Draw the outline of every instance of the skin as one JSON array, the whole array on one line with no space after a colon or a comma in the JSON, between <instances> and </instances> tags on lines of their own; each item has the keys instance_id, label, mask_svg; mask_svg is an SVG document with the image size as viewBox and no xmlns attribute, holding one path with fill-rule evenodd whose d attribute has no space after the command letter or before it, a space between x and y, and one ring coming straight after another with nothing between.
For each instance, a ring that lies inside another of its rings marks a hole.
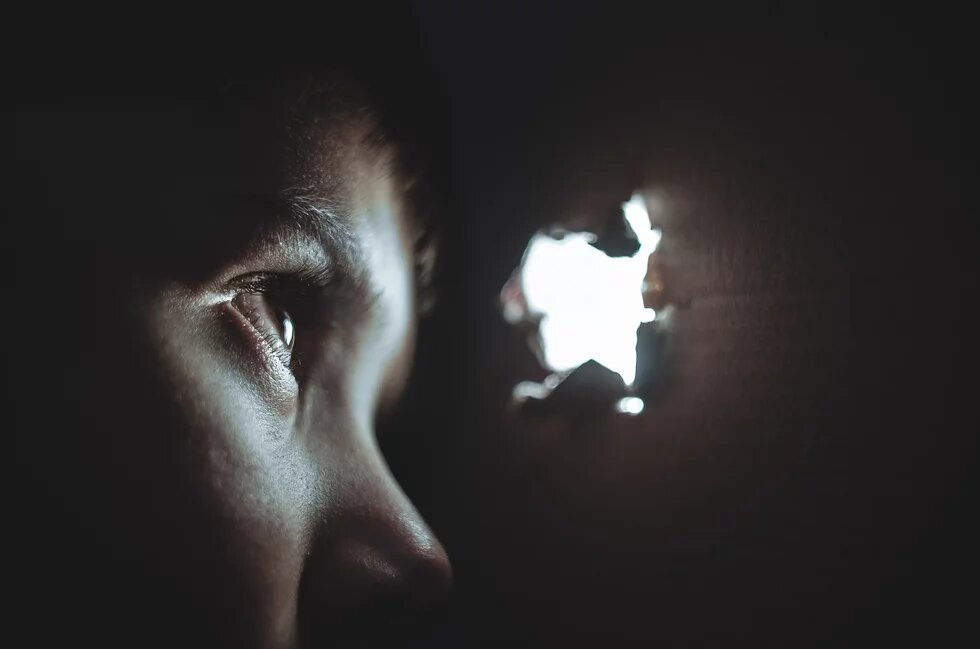
<instances>
[{"instance_id":1,"label":"skin","mask_svg":"<svg viewBox=\"0 0 980 649\"><path fill-rule=\"evenodd\" d=\"M69 386L62 410L21 440L20 455L36 497L29 514L38 520L37 570L24 590L40 620L54 614L78 633L98 635L110 644L186 644L241 647L344 646L398 635L444 595L453 577L446 553L390 473L377 443L376 422L391 416L410 371L415 337L414 223L395 146L377 138L377 123L357 100L288 122L264 100L230 98L213 114L188 105L74 113L74 118L40 112L23 118L26 146L49 167L77 163L78 184L92 189L99 174L119 174L108 197L83 195L73 210L88 217L83 227L67 221L55 235L62 264L101 279L94 290L62 292L58 308L36 291L30 301L42 323L53 309L89 315L51 337L43 358ZM283 338L283 311L296 331L291 350ZM135 131L142 155L126 156ZM38 623L35 634L58 633Z\"/></svg>"}]
</instances>

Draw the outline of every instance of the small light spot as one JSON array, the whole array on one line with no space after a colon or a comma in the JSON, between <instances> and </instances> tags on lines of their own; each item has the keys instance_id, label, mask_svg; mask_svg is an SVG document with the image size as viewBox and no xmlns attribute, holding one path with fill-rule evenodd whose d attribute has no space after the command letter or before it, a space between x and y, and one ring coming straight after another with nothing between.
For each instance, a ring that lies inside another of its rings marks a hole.
<instances>
[{"instance_id":1,"label":"small light spot","mask_svg":"<svg viewBox=\"0 0 980 649\"><path fill-rule=\"evenodd\" d=\"M503 312L504 318L508 323L513 324L520 322L524 317L524 311L516 301L508 301L504 303Z\"/></svg>"},{"instance_id":2,"label":"small light spot","mask_svg":"<svg viewBox=\"0 0 980 649\"><path fill-rule=\"evenodd\" d=\"M550 392L548 388L541 384L529 381L527 382L522 382L515 386L513 393L513 398L518 401L523 401L527 399L543 399L547 397Z\"/></svg>"},{"instance_id":3,"label":"small light spot","mask_svg":"<svg viewBox=\"0 0 980 649\"><path fill-rule=\"evenodd\" d=\"M633 416L638 415L643 412L645 404L641 398L632 396L620 399L615 406L616 411L620 413Z\"/></svg>"}]
</instances>

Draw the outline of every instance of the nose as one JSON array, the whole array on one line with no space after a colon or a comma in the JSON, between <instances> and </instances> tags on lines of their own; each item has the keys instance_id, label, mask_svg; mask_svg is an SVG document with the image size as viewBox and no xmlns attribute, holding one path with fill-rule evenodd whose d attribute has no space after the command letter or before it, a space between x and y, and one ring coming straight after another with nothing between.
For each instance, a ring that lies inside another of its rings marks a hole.
<instances>
[{"instance_id":1,"label":"nose","mask_svg":"<svg viewBox=\"0 0 980 649\"><path fill-rule=\"evenodd\" d=\"M300 625L305 641L327 634L334 639L346 629L362 634L365 628L378 632L381 627L407 624L431 614L451 586L452 570L446 552L396 482L378 455L361 462L335 491L315 534L313 545L305 565L300 588Z\"/></svg>"}]
</instances>

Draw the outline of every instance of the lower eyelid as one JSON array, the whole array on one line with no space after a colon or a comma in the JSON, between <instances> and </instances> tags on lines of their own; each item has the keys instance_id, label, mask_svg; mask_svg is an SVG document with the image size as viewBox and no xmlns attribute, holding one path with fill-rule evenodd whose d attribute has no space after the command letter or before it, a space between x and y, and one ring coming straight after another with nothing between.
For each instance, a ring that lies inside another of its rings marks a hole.
<instances>
[{"instance_id":1,"label":"lower eyelid","mask_svg":"<svg viewBox=\"0 0 980 649\"><path fill-rule=\"evenodd\" d=\"M275 343L268 338L251 320L248 316L231 301L222 303L223 315L231 322L237 331L245 337L247 344L256 349L265 369L278 379L286 381L291 384L296 385L295 377L289 366L289 361L283 357L283 350L276 349Z\"/></svg>"}]
</instances>

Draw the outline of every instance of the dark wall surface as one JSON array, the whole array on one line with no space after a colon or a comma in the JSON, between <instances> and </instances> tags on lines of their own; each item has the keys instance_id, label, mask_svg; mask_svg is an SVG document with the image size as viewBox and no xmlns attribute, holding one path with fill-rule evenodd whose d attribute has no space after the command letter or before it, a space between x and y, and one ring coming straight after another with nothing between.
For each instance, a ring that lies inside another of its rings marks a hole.
<instances>
[{"instance_id":1,"label":"dark wall surface","mask_svg":"<svg viewBox=\"0 0 980 649\"><path fill-rule=\"evenodd\" d=\"M444 640L498 646L719 646L851 646L910 636L926 640L956 637L969 601L953 593L969 582L962 559L966 479L975 444L950 404L962 403L953 360L937 352L930 326L955 327L963 313L955 287L969 265L960 251L969 156L963 143L969 125L962 87L966 42L953 16L831 10L799 14L682 15L666 7L635 8L577 3L532 8L516 3L458 7L423 1L417 5L423 37L447 88L450 116L450 172L456 200L446 256L444 300L419 359L442 360L442 380L429 381L446 421L413 441L393 442L394 465L450 548L457 576L456 600ZM552 222L586 223L636 190L665 199L663 255L693 304L678 314L672 334L676 373L674 387L635 421L606 418L528 422L503 415L511 387L535 366L522 343L499 316L496 297L535 229ZM415 468L429 455L440 458L436 470Z\"/></svg>"}]
</instances>

